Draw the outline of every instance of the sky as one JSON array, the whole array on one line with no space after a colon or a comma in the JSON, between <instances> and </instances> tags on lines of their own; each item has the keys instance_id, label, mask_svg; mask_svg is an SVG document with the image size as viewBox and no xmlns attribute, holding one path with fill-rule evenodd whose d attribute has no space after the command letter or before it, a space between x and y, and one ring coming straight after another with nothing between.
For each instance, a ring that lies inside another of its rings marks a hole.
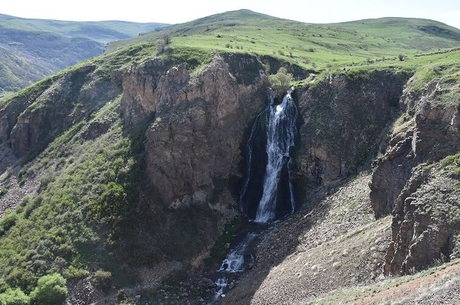
<instances>
[{"instance_id":1,"label":"sky","mask_svg":"<svg viewBox=\"0 0 460 305\"><path fill-rule=\"evenodd\" d=\"M46 0L2 0L0 7L0 14L12 15L16 17L80 21L120 20L138 22L156 22L172 24L181 23L214 14L232 10L247 9L277 17L310 23L331 23L381 17L405 17L422 18L436 20L460 28L460 0L313 0L202 0L170 0L156 1L134 0L123 1L91 0L66 1Z\"/></svg>"}]
</instances>

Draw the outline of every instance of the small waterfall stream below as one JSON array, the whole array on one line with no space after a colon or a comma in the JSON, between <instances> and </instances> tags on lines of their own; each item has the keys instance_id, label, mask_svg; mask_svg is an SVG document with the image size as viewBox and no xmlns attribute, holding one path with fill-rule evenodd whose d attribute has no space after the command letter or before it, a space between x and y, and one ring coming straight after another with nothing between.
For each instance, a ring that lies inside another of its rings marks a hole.
<instances>
[{"instance_id":1,"label":"small waterfall stream below","mask_svg":"<svg viewBox=\"0 0 460 305\"><path fill-rule=\"evenodd\" d=\"M255 261L251 251L252 244L262 229L272 222L286 215L293 213L295 209L294 190L291 178L291 151L295 144L295 138L297 131L296 124L298 112L290 90L286 94L280 104L276 104L271 89L268 96L268 104L265 108L257 117L251 129L247 144L246 175L240 195L240 209L252 224L243 237L236 245L230 248L229 252L217 271L217 279L215 283L217 287L217 291L209 304L214 304L224 297L229 288L230 282L240 273L244 271Z\"/></svg>"}]
</instances>

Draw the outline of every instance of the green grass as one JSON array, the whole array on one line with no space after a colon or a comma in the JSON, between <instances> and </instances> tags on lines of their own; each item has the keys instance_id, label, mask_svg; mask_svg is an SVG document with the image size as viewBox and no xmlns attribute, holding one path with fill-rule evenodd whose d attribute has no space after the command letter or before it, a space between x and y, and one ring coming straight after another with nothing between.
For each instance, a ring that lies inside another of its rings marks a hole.
<instances>
[{"instance_id":1,"label":"green grass","mask_svg":"<svg viewBox=\"0 0 460 305\"><path fill-rule=\"evenodd\" d=\"M456 179L460 181L460 154L450 155L441 160L441 165L443 168L447 168L450 172L451 177Z\"/></svg>"},{"instance_id":2,"label":"green grass","mask_svg":"<svg viewBox=\"0 0 460 305\"><path fill-rule=\"evenodd\" d=\"M167 35L172 38L172 46L176 48L195 48L209 51L214 50L239 53L250 53L260 55L267 55L297 63L308 69L323 69L334 66L350 66L380 61L390 65L398 62L400 53L410 57L420 53L459 46L460 40L460 31L456 29L434 21L419 19L395 18L387 18L367 20L336 24L310 24L281 19L245 10L239 10L210 16L187 23L170 26L157 31L128 40L116 42L109 46L109 51L128 45L156 41Z\"/></svg>"},{"instance_id":3,"label":"green grass","mask_svg":"<svg viewBox=\"0 0 460 305\"><path fill-rule=\"evenodd\" d=\"M420 54L404 64L407 66L411 66L416 72L412 86L415 89L420 89L430 81L433 80L440 80L446 85L452 85L460 81L460 49L450 49L442 52L425 54Z\"/></svg>"},{"instance_id":4,"label":"green grass","mask_svg":"<svg viewBox=\"0 0 460 305\"><path fill-rule=\"evenodd\" d=\"M187 62L192 69L208 62L214 52L242 54L251 54L261 57L267 56L283 62L294 64L308 71L319 73L323 71L377 69L391 67L417 71L417 86L422 86L427 80L450 73L457 80L460 76L455 72L459 65L452 64L458 61L458 51L447 49L457 47L460 43L460 31L437 22L419 19L387 18L367 20L337 24L307 24L273 17L244 10L240 10L211 16L187 23L170 26L135 38L112 43L105 54L85 62L96 64L102 76L110 77L113 71L158 55L171 59L176 63ZM163 53L158 53L158 45L165 36L170 37L171 42ZM401 54L405 60L400 60Z\"/></svg>"}]
</instances>

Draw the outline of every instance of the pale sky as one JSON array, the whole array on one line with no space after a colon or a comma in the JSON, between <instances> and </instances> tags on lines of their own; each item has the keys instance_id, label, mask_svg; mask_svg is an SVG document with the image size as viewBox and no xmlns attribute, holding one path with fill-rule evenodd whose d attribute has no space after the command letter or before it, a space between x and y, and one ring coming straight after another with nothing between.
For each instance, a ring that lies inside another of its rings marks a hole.
<instances>
[{"instance_id":1,"label":"pale sky","mask_svg":"<svg viewBox=\"0 0 460 305\"><path fill-rule=\"evenodd\" d=\"M314 0L193 0L170 0L156 1L134 0L121 1L95 0L62 1L50 0L1 0L0 13L19 17L63 20L84 21L119 20L141 22L182 23L213 14L231 10L248 9L273 16L310 23L329 23L381 17L408 17L432 19L460 28L460 0Z\"/></svg>"}]
</instances>

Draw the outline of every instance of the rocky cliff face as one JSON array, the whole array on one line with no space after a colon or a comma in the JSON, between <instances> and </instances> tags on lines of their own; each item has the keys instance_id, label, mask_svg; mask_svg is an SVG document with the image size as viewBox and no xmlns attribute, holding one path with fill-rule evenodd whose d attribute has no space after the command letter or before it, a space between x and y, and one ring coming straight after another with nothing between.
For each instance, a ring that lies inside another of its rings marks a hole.
<instances>
[{"instance_id":1,"label":"rocky cliff face","mask_svg":"<svg viewBox=\"0 0 460 305\"><path fill-rule=\"evenodd\" d=\"M87 65L65 72L47 80L0 106L0 139L3 145L9 145L20 157L36 157L38 165L29 171L32 161L22 168L23 179L34 179L37 196L46 189L45 183L51 183L67 170L70 163L80 164L81 146L99 147L106 133L112 135L114 130L125 139L119 143L130 153L130 161L123 165L106 162L103 168L114 168L113 176L101 177L94 185L95 190L116 178L120 165L124 174L136 171L127 183L119 181L123 186L138 183L135 190L125 187L130 197L129 206L137 222L128 224L133 236L123 236L119 241L139 246L136 252L142 262L133 263L136 269L141 264L151 264L168 261L175 267L170 270L151 270L162 279L177 271L177 264L182 269L201 266L223 229L226 222L237 214L237 203L233 193L241 175L242 148L245 134L259 111L265 107L267 86L263 65L256 56L217 56L199 71L191 72L186 65L156 58L108 73L105 67ZM53 152L49 155L46 146L64 132L66 138L53 147ZM68 164L62 162L59 168L50 166L56 155L71 159ZM0 183L0 188L13 183L26 195L20 185L11 179ZM130 150L131 141L138 141L135 153ZM62 153L62 141L66 142L66 153ZM78 127L74 133L66 133L74 126ZM137 244L136 238L142 239L142 245Z\"/></svg>"},{"instance_id":2,"label":"rocky cliff face","mask_svg":"<svg viewBox=\"0 0 460 305\"><path fill-rule=\"evenodd\" d=\"M156 112L159 101L160 101L157 93L156 97L154 92L160 79L172 65L165 60L158 58L153 58L139 65L135 64L123 73L123 82L122 80L123 94L121 112L123 118L126 123L130 125L137 124L153 116Z\"/></svg>"},{"instance_id":3,"label":"rocky cliff face","mask_svg":"<svg viewBox=\"0 0 460 305\"><path fill-rule=\"evenodd\" d=\"M259 69L253 69L252 83L244 84L230 72L229 64L221 57L217 55L199 76L191 76L184 65L169 67L165 62L154 60L132 68L125 74L123 82L124 92L122 110L125 121L131 124L153 116L154 120L146 132L146 155L147 169L153 185L158 190L164 203L171 208L178 208L208 202L212 192L219 188L221 184L227 185L232 176L236 177L240 175L239 168L242 156L241 147L245 130L258 111L263 108L266 98L264 92L266 85L258 70L264 71L255 58L250 59ZM163 70L157 68L163 65Z\"/></svg>"},{"instance_id":4,"label":"rocky cliff face","mask_svg":"<svg viewBox=\"0 0 460 305\"><path fill-rule=\"evenodd\" d=\"M459 189L460 166L458 125L459 107L454 96L459 88L451 83L432 82L420 90L413 90L409 75L378 72L364 77L353 78L348 75L334 75L305 91L296 91L304 121L300 131L302 141L297 149L297 174L308 181L318 192L307 198L315 206L311 212L299 211L297 215L275 226L261 237L256 249L256 266L240 279L241 284L228 294L222 303L285 304L314 302L317 295L321 295L331 303L343 301L343 294L336 299L330 295L339 287L331 287L332 283L339 283L345 293L349 293L348 287L376 282L381 286L377 276L382 272L386 275L397 275L415 272L459 257L460 224ZM361 176L352 180L362 191L347 189L350 182L342 183L347 175L355 173L366 162L372 163L373 169L366 186L360 181ZM363 215L362 222L370 221L361 228L355 227L349 237L361 236L363 241L348 243L347 228L334 229L326 223L336 221L344 226L350 226L359 218L358 214ZM334 203L327 197L316 206L314 198L321 190L336 196L351 196ZM350 247L355 247L355 254L342 265L337 260L336 253L347 257ZM317 221L316 216L325 207L323 220ZM316 225L326 226L322 231L315 232ZM337 211L342 203L347 207L343 210ZM331 236L336 233L340 236L340 241ZM344 281L336 281L339 276L344 276ZM378 151L382 155L373 161ZM326 237L325 241L319 241L320 236ZM397 113L403 113L395 122ZM353 284L347 283L350 279L357 282ZM371 232L380 227L381 231Z\"/></svg>"},{"instance_id":5,"label":"rocky cliff face","mask_svg":"<svg viewBox=\"0 0 460 305\"><path fill-rule=\"evenodd\" d=\"M459 107L455 100L445 99L456 89L441 83L437 80L430 83L420 90L411 90L410 82L401 99L401 104L405 112L393 128L388 147L384 155L376 161L371 184L371 198L376 216L380 217L389 213L393 213L392 233L393 237L388 251L384 270L386 274L403 274L423 269L437 262L447 261L458 256L455 243L459 224L455 217L458 206L458 192L452 168L445 168L446 161L438 162L444 158L457 153L460 148L459 122Z\"/></svg>"},{"instance_id":6,"label":"rocky cliff face","mask_svg":"<svg viewBox=\"0 0 460 305\"><path fill-rule=\"evenodd\" d=\"M404 73L394 73L390 71L382 71L361 75L349 75L345 74L331 75L310 90L298 92L299 107L304 123L300 129L301 144L298 150L298 156L296 160L298 169L298 175L305 178L311 185L326 185L337 182L353 173L368 162L376 155L379 143L383 138L393 112L398 108L398 101L403 87L409 76Z\"/></svg>"}]
</instances>

